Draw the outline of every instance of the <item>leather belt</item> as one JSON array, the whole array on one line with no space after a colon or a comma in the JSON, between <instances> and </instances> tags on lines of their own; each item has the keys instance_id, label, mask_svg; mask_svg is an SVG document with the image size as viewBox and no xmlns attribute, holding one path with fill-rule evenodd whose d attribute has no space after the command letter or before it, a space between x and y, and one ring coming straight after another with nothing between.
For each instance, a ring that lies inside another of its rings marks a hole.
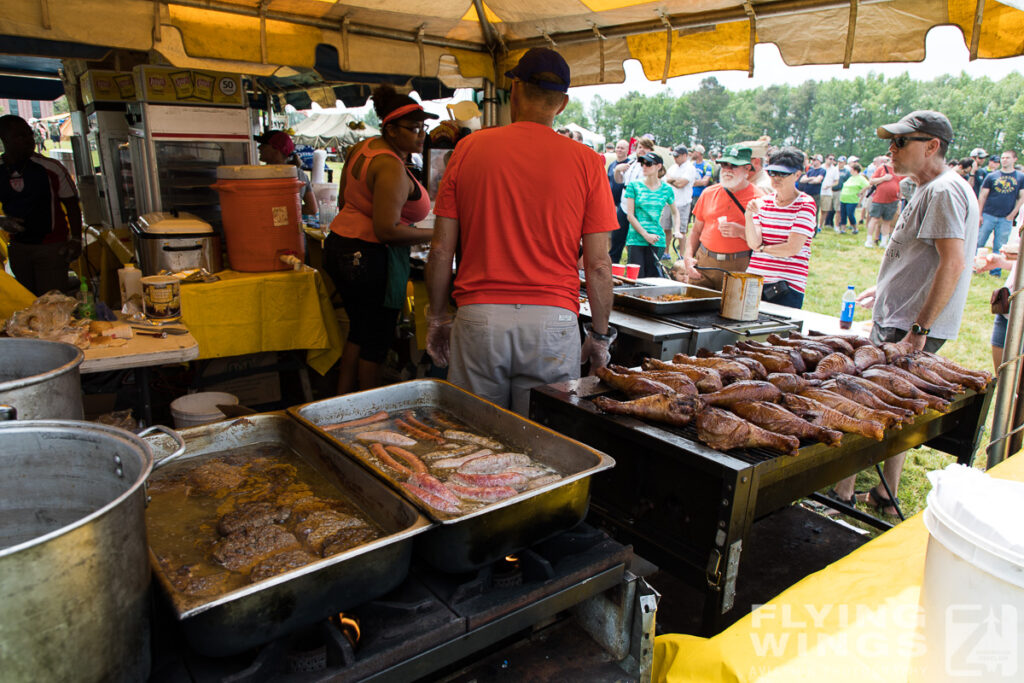
<instances>
[{"instance_id":1,"label":"leather belt","mask_svg":"<svg viewBox=\"0 0 1024 683\"><path fill-rule=\"evenodd\" d=\"M737 260L751 256L751 251L749 250L731 253L722 253L711 251L701 244L698 250L719 261L733 260Z\"/></svg>"}]
</instances>

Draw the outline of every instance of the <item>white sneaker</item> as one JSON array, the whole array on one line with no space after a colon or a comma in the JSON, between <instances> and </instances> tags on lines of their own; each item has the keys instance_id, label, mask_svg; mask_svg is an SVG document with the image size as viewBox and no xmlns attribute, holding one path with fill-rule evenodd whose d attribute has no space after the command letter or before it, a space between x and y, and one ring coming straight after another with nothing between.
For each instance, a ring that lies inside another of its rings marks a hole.
<instances>
[{"instance_id":1,"label":"white sneaker","mask_svg":"<svg viewBox=\"0 0 1024 683\"><path fill-rule=\"evenodd\" d=\"M865 239L864 247L869 248L871 248L875 246L873 240L869 237Z\"/></svg>"},{"instance_id":2,"label":"white sneaker","mask_svg":"<svg viewBox=\"0 0 1024 683\"><path fill-rule=\"evenodd\" d=\"M887 248L887 247L889 240L888 236L882 236L880 239L879 247L883 249Z\"/></svg>"},{"instance_id":3,"label":"white sneaker","mask_svg":"<svg viewBox=\"0 0 1024 683\"><path fill-rule=\"evenodd\" d=\"M834 227L833 229L836 234L838 234L841 232L839 228L838 227Z\"/></svg>"}]
</instances>

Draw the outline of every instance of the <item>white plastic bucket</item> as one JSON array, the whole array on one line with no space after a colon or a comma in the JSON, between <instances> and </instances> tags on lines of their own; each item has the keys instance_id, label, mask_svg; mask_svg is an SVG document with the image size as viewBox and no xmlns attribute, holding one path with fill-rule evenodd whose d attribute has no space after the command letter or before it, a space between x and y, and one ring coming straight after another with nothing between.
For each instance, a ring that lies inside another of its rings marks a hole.
<instances>
[{"instance_id":1,"label":"white plastic bucket","mask_svg":"<svg viewBox=\"0 0 1024 683\"><path fill-rule=\"evenodd\" d=\"M216 407L220 405L237 405L239 401L235 395L224 392L199 392L201 393L188 394L175 399L170 406L173 419L176 428L186 428L210 423L225 419L225 415Z\"/></svg>"},{"instance_id":2,"label":"white plastic bucket","mask_svg":"<svg viewBox=\"0 0 1024 683\"><path fill-rule=\"evenodd\" d=\"M937 486L929 495L923 518L929 534L920 604L923 612L923 647L912 668L911 680L931 683L968 680L1001 681L1024 681L1024 556L1013 545L993 542L992 537L978 534L979 523L1020 525L1016 510L1005 510L1006 518L989 519L989 511L976 509L968 495L951 504L957 494L938 495ZM989 494L993 497L1024 494L1024 486L1014 482L989 479L992 485ZM972 493L981 493L985 489L972 486ZM988 478L975 470L977 476Z\"/></svg>"}]
</instances>

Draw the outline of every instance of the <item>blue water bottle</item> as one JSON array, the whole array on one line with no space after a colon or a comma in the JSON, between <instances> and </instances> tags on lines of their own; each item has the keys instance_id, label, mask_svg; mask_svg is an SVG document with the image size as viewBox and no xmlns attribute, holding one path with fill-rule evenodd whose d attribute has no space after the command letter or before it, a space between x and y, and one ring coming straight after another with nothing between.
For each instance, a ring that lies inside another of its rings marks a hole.
<instances>
[{"instance_id":1,"label":"blue water bottle","mask_svg":"<svg viewBox=\"0 0 1024 683\"><path fill-rule=\"evenodd\" d=\"M856 296L854 285L849 285L842 298L843 303L840 318L840 329L850 329L854 318Z\"/></svg>"}]
</instances>

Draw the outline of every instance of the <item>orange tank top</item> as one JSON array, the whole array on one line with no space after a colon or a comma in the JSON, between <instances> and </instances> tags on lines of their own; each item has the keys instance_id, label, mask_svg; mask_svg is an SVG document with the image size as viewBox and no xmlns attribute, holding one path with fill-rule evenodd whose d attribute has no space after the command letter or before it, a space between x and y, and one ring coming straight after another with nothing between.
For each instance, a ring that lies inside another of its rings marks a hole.
<instances>
[{"instance_id":1,"label":"orange tank top","mask_svg":"<svg viewBox=\"0 0 1024 683\"><path fill-rule=\"evenodd\" d=\"M366 182L366 173L373 158L382 154L388 154L402 161L391 149L370 149L366 142L344 166L345 177L344 206L332 222L330 226L331 231L341 236L359 239L369 242L380 243L373 229L373 200L372 193ZM430 198L422 184L407 170L408 175L415 185L414 198L409 199L403 206L400 216L400 222L405 225L411 225L426 218L430 210ZM359 158L365 159L359 169L359 178L353 173Z\"/></svg>"}]
</instances>

